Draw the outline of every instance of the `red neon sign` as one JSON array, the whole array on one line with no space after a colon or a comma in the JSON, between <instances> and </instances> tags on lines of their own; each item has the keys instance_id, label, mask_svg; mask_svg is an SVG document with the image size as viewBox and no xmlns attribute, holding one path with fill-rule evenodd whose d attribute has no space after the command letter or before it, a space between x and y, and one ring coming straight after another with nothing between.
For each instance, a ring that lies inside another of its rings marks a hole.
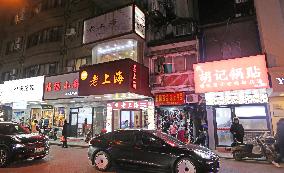
<instances>
[{"instance_id":1,"label":"red neon sign","mask_svg":"<svg viewBox=\"0 0 284 173\"><path fill-rule=\"evenodd\" d=\"M185 93L183 92L178 92L176 93L166 93L156 94L155 97L155 104L159 106L160 105L181 105L185 103Z\"/></svg>"},{"instance_id":2,"label":"red neon sign","mask_svg":"<svg viewBox=\"0 0 284 173\"><path fill-rule=\"evenodd\" d=\"M226 60L211 62L204 63L194 64L194 72L195 92L197 93L216 92L234 90L256 89L259 88L268 88L269 84L266 63L265 56L263 55L262 55Z\"/></svg>"}]
</instances>

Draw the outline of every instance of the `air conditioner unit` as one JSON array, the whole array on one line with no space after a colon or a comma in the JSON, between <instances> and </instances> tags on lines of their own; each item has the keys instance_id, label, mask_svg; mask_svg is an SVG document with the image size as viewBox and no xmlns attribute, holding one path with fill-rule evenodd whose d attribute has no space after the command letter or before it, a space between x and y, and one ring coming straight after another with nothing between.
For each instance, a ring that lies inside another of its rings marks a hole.
<instances>
[{"instance_id":1,"label":"air conditioner unit","mask_svg":"<svg viewBox=\"0 0 284 173\"><path fill-rule=\"evenodd\" d=\"M71 36L76 34L75 28L68 28L66 31L66 36Z\"/></svg>"},{"instance_id":2,"label":"air conditioner unit","mask_svg":"<svg viewBox=\"0 0 284 173\"><path fill-rule=\"evenodd\" d=\"M197 103L198 101L198 95L196 94L189 94L187 95L186 96L186 103Z\"/></svg>"}]
</instances>

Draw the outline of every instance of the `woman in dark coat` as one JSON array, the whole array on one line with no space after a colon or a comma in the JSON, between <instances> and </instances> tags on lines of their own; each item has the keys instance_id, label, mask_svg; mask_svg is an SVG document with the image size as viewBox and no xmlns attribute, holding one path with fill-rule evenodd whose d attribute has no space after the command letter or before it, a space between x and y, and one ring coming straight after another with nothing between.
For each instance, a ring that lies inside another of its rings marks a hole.
<instances>
[{"instance_id":1,"label":"woman in dark coat","mask_svg":"<svg viewBox=\"0 0 284 173\"><path fill-rule=\"evenodd\" d=\"M67 141L68 126L68 124L66 120L64 122L62 133L63 139L62 143L63 141L62 148L68 148Z\"/></svg>"}]
</instances>

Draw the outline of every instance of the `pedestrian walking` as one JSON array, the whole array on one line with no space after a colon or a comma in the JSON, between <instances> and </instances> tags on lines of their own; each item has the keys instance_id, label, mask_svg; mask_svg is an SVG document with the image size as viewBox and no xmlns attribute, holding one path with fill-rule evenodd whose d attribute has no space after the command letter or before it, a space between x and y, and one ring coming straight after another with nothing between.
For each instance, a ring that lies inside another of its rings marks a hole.
<instances>
[{"instance_id":1,"label":"pedestrian walking","mask_svg":"<svg viewBox=\"0 0 284 173\"><path fill-rule=\"evenodd\" d=\"M63 145L62 143L62 148L68 148L67 142L67 138L68 134L67 136L68 132L68 124L66 120L64 122L62 133L63 140L62 138Z\"/></svg>"},{"instance_id":2,"label":"pedestrian walking","mask_svg":"<svg viewBox=\"0 0 284 173\"><path fill-rule=\"evenodd\" d=\"M278 149L280 154L280 159L279 157L280 162L282 160L284 160L284 120L282 117L282 120L281 118L277 124L277 133L276 137Z\"/></svg>"},{"instance_id":3,"label":"pedestrian walking","mask_svg":"<svg viewBox=\"0 0 284 173\"><path fill-rule=\"evenodd\" d=\"M234 144L235 142L239 142L243 143L244 133L244 129L242 125L242 124L239 123L239 119L240 118L236 117L234 119L233 117L233 122L230 128L230 132L233 134Z\"/></svg>"}]
</instances>

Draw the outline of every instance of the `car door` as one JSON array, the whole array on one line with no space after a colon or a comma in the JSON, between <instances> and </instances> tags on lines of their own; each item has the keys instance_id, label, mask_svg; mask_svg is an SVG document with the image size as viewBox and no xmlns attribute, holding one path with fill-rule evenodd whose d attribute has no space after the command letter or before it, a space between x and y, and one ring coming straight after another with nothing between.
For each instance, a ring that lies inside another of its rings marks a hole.
<instances>
[{"instance_id":1,"label":"car door","mask_svg":"<svg viewBox=\"0 0 284 173\"><path fill-rule=\"evenodd\" d=\"M141 132L135 134L135 139L133 160L134 160L136 164L142 167L153 169L162 169L160 170L168 169L170 168L171 162L173 158L171 154L171 147L162 140L159 138L149 133Z\"/></svg>"},{"instance_id":2,"label":"car door","mask_svg":"<svg viewBox=\"0 0 284 173\"><path fill-rule=\"evenodd\" d=\"M133 160L133 148L134 136L133 131L118 131L114 133L114 139L112 143L110 144L111 146L110 150L112 159L116 162L119 163L123 163L132 164Z\"/></svg>"}]
</instances>

